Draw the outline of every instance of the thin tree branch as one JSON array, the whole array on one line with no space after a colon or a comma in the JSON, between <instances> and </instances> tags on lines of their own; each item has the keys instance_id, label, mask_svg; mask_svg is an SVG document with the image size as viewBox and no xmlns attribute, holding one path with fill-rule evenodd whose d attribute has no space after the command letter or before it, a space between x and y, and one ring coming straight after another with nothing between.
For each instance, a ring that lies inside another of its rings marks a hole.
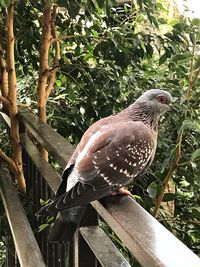
<instances>
[{"instance_id":1,"label":"thin tree branch","mask_svg":"<svg viewBox=\"0 0 200 267\"><path fill-rule=\"evenodd\" d=\"M180 223L184 223L182 222L187 223L200 225L200 221L191 220L187 220L181 219L182 220L174 219L160 219L157 221L162 222L166 222L164 221L169 222L167 221L177 223L177 222Z\"/></svg>"},{"instance_id":2,"label":"thin tree branch","mask_svg":"<svg viewBox=\"0 0 200 267\"><path fill-rule=\"evenodd\" d=\"M157 217L158 212L165 192L165 190L175 170L177 169L179 160L180 160L181 154L181 145L183 133L183 130L180 130L177 140L176 152L174 160L164 180L163 181L161 191L156 202L155 208L153 214L154 217Z\"/></svg>"},{"instance_id":3,"label":"thin tree branch","mask_svg":"<svg viewBox=\"0 0 200 267\"><path fill-rule=\"evenodd\" d=\"M196 81L200 73L200 68L198 68L195 72L191 85L193 86L193 85Z\"/></svg>"},{"instance_id":4,"label":"thin tree branch","mask_svg":"<svg viewBox=\"0 0 200 267\"><path fill-rule=\"evenodd\" d=\"M8 95L8 82L7 77L6 64L5 59L3 55L1 55L0 60L1 77L0 86L1 84L1 92L2 96L6 98Z\"/></svg>"},{"instance_id":5,"label":"thin tree branch","mask_svg":"<svg viewBox=\"0 0 200 267\"><path fill-rule=\"evenodd\" d=\"M178 166L185 166L191 163L192 162L196 162L200 160L200 157L199 157L195 159L190 161L183 162L178 164Z\"/></svg>"},{"instance_id":6,"label":"thin tree branch","mask_svg":"<svg viewBox=\"0 0 200 267\"><path fill-rule=\"evenodd\" d=\"M55 65L51 68L49 70L50 75L51 73L52 72L55 70L53 69L59 69L60 67L60 65L58 64L56 65Z\"/></svg>"},{"instance_id":7,"label":"thin tree branch","mask_svg":"<svg viewBox=\"0 0 200 267\"><path fill-rule=\"evenodd\" d=\"M6 99L8 98L4 98L6 97L0 95L0 100L3 104L6 109L9 109L10 105L10 102Z\"/></svg>"},{"instance_id":8,"label":"thin tree branch","mask_svg":"<svg viewBox=\"0 0 200 267\"><path fill-rule=\"evenodd\" d=\"M172 177L176 169L180 166L179 162L181 157L181 147L183 136L184 129L181 129L178 135L176 148L176 152L174 160L164 180L163 181L161 191L156 202L155 208L153 214L154 217L157 217L160 206L164 196L165 190L169 181ZM189 78L188 76L189 82L188 87L186 95L188 106L189 106L190 99L192 94L192 91L194 83L196 80L200 71L199 68L195 74L194 78L193 79L194 65L194 60L196 45L196 36L194 36L194 40L192 50L192 57L190 63L190 67ZM188 113L188 109L186 109L185 114L185 118L186 118Z\"/></svg>"},{"instance_id":9,"label":"thin tree branch","mask_svg":"<svg viewBox=\"0 0 200 267\"><path fill-rule=\"evenodd\" d=\"M194 83L193 76L194 59L196 46L196 36L194 33L193 38L192 54L190 65L189 76L189 84L186 97L187 97L188 103L190 99L192 94L192 88Z\"/></svg>"},{"instance_id":10,"label":"thin tree branch","mask_svg":"<svg viewBox=\"0 0 200 267\"><path fill-rule=\"evenodd\" d=\"M2 150L1 148L0 150L0 158L6 162L9 166L12 172L15 174L18 172L18 169L14 161L5 154Z\"/></svg>"},{"instance_id":11,"label":"thin tree branch","mask_svg":"<svg viewBox=\"0 0 200 267\"><path fill-rule=\"evenodd\" d=\"M77 34L73 35L61 36L54 38L51 39L51 43L58 41L61 41L69 39L78 38L89 39L104 40L111 40L111 38L110 37L100 36L96 36L84 35Z\"/></svg>"}]
</instances>

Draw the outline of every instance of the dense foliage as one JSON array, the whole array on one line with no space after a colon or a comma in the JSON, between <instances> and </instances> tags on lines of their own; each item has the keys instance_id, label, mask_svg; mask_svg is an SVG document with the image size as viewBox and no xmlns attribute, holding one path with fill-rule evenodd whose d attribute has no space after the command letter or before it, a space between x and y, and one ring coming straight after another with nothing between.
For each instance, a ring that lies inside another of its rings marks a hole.
<instances>
[{"instance_id":1,"label":"dense foliage","mask_svg":"<svg viewBox=\"0 0 200 267\"><path fill-rule=\"evenodd\" d=\"M163 88L170 91L175 100L174 105L178 111L166 114L160 124L158 147L156 158L151 169L144 179L136 182L132 189L133 193L141 196L140 204L144 206L148 211L152 212L155 206L155 202L160 193L162 182L170 170L175 158L176 164L171 175L172 181L168 191L164 196L164 201L171 205L163 205L157 218L197 254L200 250L200 211L199 207L200 199L200 185L199 168L200 150L199 146L200 132L199 105L200 89L198 77L200 70L200 58L199 54L200 42L200 19L189 19L182 16L170 17L168 4L163 5L162 1L139 0L119 6L113 1L86 1L82 0L66 1L58 0L59 11L56 20L58 36L61 42L61 56L59 64L59 70L54 88L48 102L48 123L73 144L77 144L83 133L91 123L104 116L117 112L131 103L144 91L151 88ZM35 109L37 97L36 91L37 87L41 30L41 17L42 7L40 1L31 1L20 0L16 3L15 26L15 50L19 100ZM5 15L5 7L9 1L1 0L0 11ZM2 14L0 22L0 29L3 29L4 19ZM54 56L55 52L53 48L50 53Z\"/></svg>"}]
</instances>

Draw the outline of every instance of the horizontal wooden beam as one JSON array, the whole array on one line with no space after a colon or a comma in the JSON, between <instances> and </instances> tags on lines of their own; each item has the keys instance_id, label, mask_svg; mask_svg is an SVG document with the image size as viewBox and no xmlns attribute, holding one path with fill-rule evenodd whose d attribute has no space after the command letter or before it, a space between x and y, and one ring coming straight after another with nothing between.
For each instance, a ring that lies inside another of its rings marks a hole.
<instances>
[{"instance_id":1,"label":"horizontal wooden beam","mask_svg":"<svg viewBox=\"0 0 200 267\"><path fill-rule=\"evenodd\" d=\"M196 267L200 266L200 259L188 248L179 240L145 210L134 200L127 196L110 196L101 200L101 204L98 200L91 203L91 205L96 209L99 214L113 230L141 264L142 266L155 267L187 267L189 266Z\"/></svg>"},{"instance_id":2,"label":"horizontal wooden beam","mask_svg":"<svg viewBox=\"0 0 200 267\"><path fill-rule=\"evenodd\" d=\"M96 226L88 226L86 227L82 227L80 228L80 232L83 237L93 252L100 263L102 267L120 266L121 267L132 267L116 247L110 239L100 227Z\"/></svg>"},{"instance_id":3,"label":"horizontal wooden beam","mask_svg":"<svg viewBox=\"0 0 200 267\"><path fill-rule=\"evenodd\" d=\"M37 243L36 241L22 205L17 193L14 185L10 176L10 174L4 162L0 161L0 182L1 180L0 194L2 198L4 206L14 241L15 247L21 267L44 267L46 266Z\"/></svg>"},{"instance_id":4,"label":"horizontal wooden beam","mask_svg":"<svg viewBox=\"0 0 200 267\"><path fill-rule=\"evenodd\" d=\"M50 187L55 194L61 182L61 178L59 175L41 155L37 148L26 134L21 134L20 137L21 142L23 147L26 151L29 156L30 157L40 173L46 181Z\"/></svg>"},{"instance_id":5,"label":"horizontal wooden beam","mask_svg":"<svg viewBox=\"0 0 200 267\"><path fill-rule=\"evenodd\" d=\"M37 140L54 158L63 169L65 168L67 162L71 156L74 150L73 146L64 138L55 131L49 126L43 122L42 122L40 118L30 111L28 108L20 107L19 110L19 117L23 124L26 128Z\"/></svg>"}]
</instances>

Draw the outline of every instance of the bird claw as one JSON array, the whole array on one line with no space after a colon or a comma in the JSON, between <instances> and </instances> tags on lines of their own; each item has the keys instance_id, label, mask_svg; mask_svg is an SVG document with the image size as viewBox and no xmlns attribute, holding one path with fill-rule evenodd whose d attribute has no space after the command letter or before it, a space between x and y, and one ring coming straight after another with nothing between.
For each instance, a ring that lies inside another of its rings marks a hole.
<instances>
[{"instance_id":1,"label":"bird claw","mask_svg":"<svg viewBox=\"0 0 200 267\"><path fill-rule=\"evenodd\" d=\"M112 192L112 196L119 195L117 194L122 195L127 195L132 197L132 195L130 191L126 189L124 188L126 187L121 187L119 190Z\"/></svg>"}]
</instances>

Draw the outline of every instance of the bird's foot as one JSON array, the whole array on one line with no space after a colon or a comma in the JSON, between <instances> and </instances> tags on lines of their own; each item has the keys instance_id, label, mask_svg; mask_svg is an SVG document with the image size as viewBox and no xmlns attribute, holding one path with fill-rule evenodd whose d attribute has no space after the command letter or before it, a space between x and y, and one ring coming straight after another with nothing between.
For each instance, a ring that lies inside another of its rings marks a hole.
<instances>
[{"instance_id":1,"label":"bird's foot","mask_svg":"<svg viewBox=\"0 0 200 267\"><path fill-rule=\"evenodd\" d=\"M126 189L124 188L126 187L121 187L119 190L112 192L113 197L115 195L121 194L120 195L122 194L123 195L128 195L132 197L132 195L130 191Z\"/></svg>"}]
</instances>

